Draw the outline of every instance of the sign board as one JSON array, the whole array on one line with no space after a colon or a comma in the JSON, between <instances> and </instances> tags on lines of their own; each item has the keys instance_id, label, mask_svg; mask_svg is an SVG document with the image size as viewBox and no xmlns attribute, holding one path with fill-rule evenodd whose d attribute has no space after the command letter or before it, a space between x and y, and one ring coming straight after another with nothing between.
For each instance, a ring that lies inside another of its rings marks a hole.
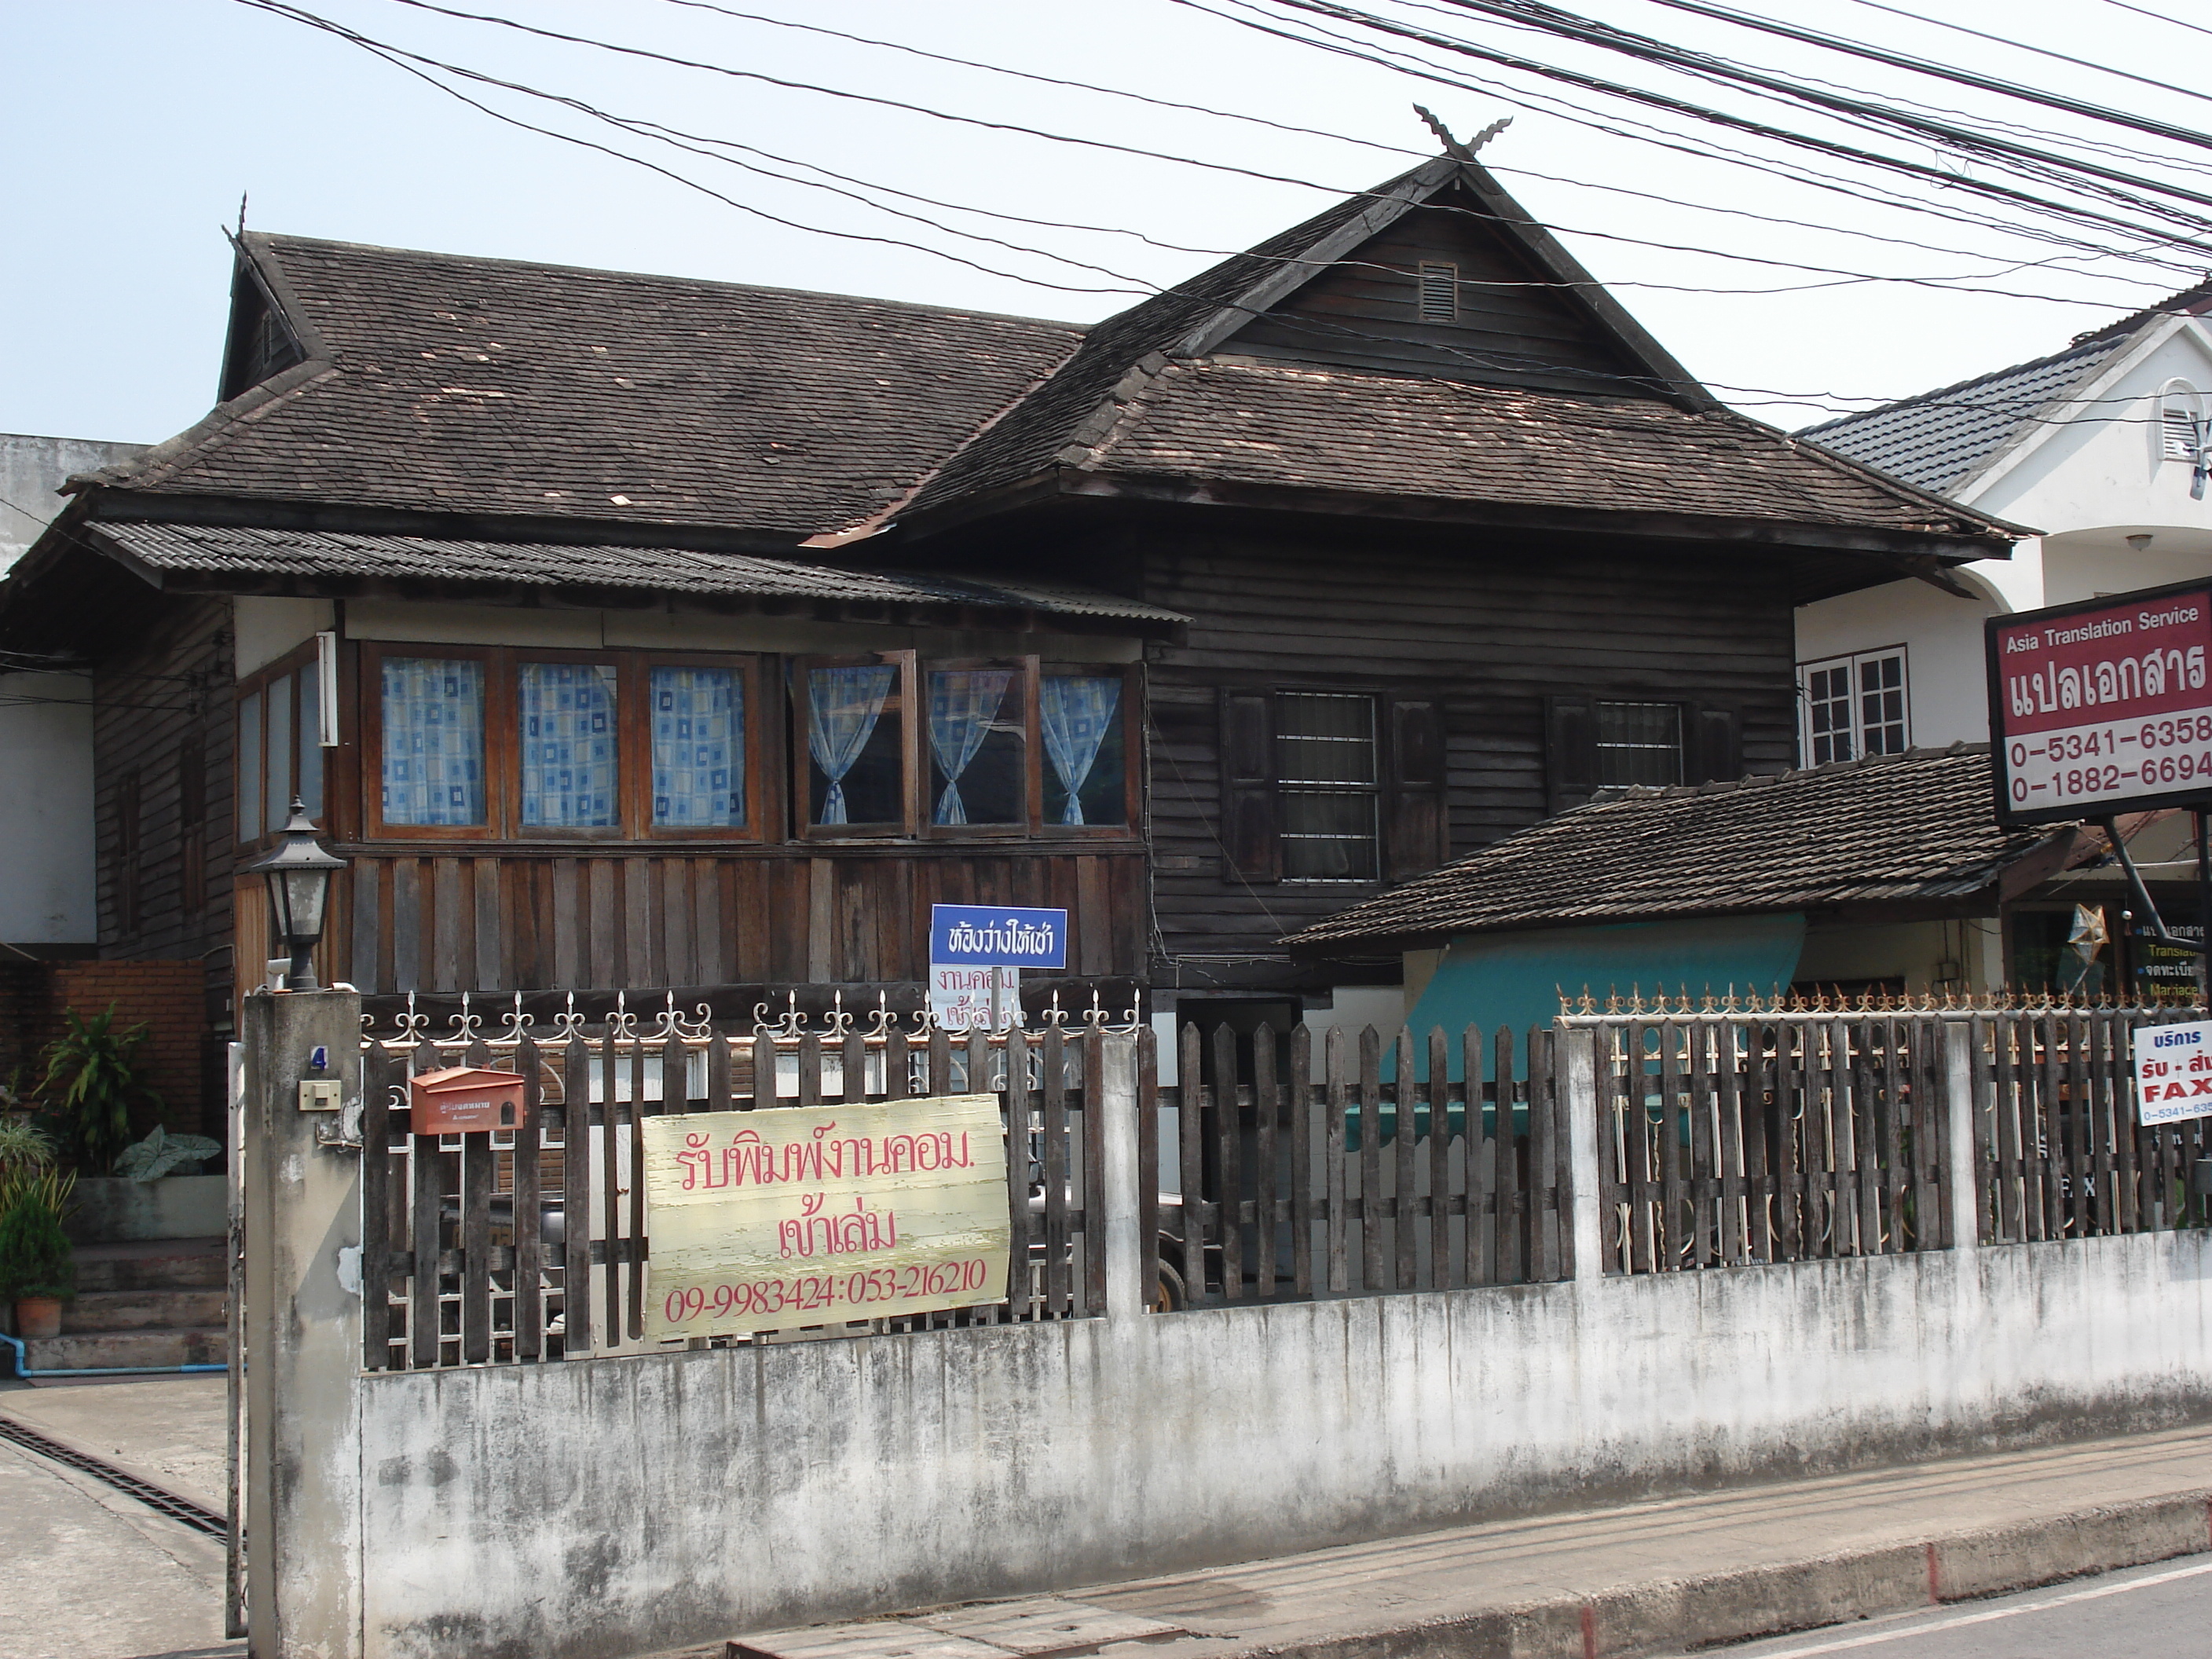
<instances>
[{"instance_id":1,"label":"sign board","mask_svg":"<svg viewBox=\"0 0 2212 1659\"><path fill-rule=\"evenodd\" d=\"M645 1334L653 1340L797 1328L936 1311L1004 1300L1010 1247L1006 1160L997 1097L981 1094L825 1107L648 1116L641 1122L649 1243Z\"/></svg>"},{"instance_id":2,"label":"sign board","mask_svg":"<svg viewBox=\"0 0 2212 1659\"><path fill-rule=\"evenodd\" d=\"M2147 1126L2212 1115L2212 1022L2141 1026L2132 1034L2140 1122Z\"/></svg>"},{"instance_id":3,"label":"sign board","mask_svg":"<svg viewBox=\"0 0 2212 1659\"><path fill-rule=\"evenodd\" d=\"M1021 1023L1018 969L999 967L981 967L933 963L929 987L929 1012L932 1023L939 1029L957 1033L976 1030L1004 1031Z\"/></svg>"},{"instance_id":4,"label":"sign board","mask_svg":"<svg viewBox=\"0 0 2212 1659\"><path fill-rule=\"evenodd\" d=\"M939 904L933 907L929 959L933 964L1065 969L1066 963L1067 911L1059 908Z\"/></svg>"},{"instance_id":5,"label":"sign board","mask_svg":"<svg viewBox=\"0 0 2212 1659\"><path fill-rule=\"evenodd\" d=\"M2199 583L1989 619L1984 625L1998 821L2020 823L2101 817L2154 806L2201 801L2212 793L2212 684L2208 684L2208 655L2212 655L2212 585Z\"/></svg>"}]
</instances>

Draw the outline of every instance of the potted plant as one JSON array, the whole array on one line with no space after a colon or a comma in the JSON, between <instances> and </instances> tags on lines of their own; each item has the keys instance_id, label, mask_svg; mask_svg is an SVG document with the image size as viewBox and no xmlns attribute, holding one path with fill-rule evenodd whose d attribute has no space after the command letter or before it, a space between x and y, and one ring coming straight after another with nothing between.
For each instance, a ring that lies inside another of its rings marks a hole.
<instances>
[{"instance_id":1,"label":"potted plant","mask_svg":"<svg viewBox=\"0 0 2212 1659\"><path fill-rule=\"evenodd\" d=\"M0 1302L13 1303L18 1336L40 1339L59 1334L61 1306L74 1295L74 1260L64 1225L76 1179L52 1169L52 1143L37 1129L19 1120L0 1121Z\"/></svg>"}]
</instances>

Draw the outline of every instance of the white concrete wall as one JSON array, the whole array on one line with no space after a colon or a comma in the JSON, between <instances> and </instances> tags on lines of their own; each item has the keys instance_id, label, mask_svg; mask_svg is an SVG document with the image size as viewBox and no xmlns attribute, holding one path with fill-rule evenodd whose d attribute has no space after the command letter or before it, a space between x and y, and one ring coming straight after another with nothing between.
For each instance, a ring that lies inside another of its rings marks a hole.
<instances>
[{"instance_id":1,"label":"white concrete wall","mask_svg":"<svg viewBox=\"0 0 2212 1659\"><path fill-rule=\"evenodd\" d=\"M2212 1413L2212 1237L2164 1232L2066 1243L969 1330L585 1362L368 1376L360 1384L367 1656L510 1652L572 1659L636 1653L827 1617L1093 1583L1519 1512L1761 1476L2174 1422Z\"/></svg>"},{"instance_id":2,"label":"white concrete wall","mask_svg":"<svg viewBox=\"0 0 2212 1659\"><path fill-rule=\"evenodd\" d=\"M1960 573L1992 596L1986 606L1951 598L1919 581L1899 581L1800 607L1796 617L1799 662L1904 642L1907 647L1913 743L1929 746L1987 738L1986 687L1980 617L1997 611L2015 611L2212 576L2212 492L2192 501L2189 463L2160 459L2156 436L2160 392L2177 378L2193 385L2212 411L2212 338L2200 321L2190 320L2092 391L2094 402L2052 425L2041 439L1963 488L1958 499L1977 509L2045 532L2020 544L2008 561L1978 561ZM2147 547L2131 547L2128 538L2148 535Z\"/></svg>"},{"instance_id":3,"label":"white concrete wall","mask_svg":"<svg viewBox=\"0 0 2212 1659\"><path fill-rule=\"evenodd\" d=\"M0 792L0 941L23 946L96 944L97 925L91 681L88 676L56 673L0 674L0 766L10 781Z\"/></svg>"},{"instance_id":4,"label":"white concrete wall","mask_svg":"<svg viewBox=\"0 0 2212 1659\"><path fill-rule=\"evenodd\" d=\"M0 433L0 556L1 574L31 545L50 521L66 504L66 499L54 493L69 476L114 465L143 451L143 445L38 435Z\"/></svg>"}]
</instances>

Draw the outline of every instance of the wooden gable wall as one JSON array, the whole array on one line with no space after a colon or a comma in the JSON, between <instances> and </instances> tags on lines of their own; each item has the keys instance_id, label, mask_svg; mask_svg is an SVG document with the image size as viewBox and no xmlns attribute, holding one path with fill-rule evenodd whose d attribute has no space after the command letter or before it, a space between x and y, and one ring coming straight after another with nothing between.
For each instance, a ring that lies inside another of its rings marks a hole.
<instances>
[{"instance_id":1,"label":"wooden gable wall","mask_svg":"<svg viewBox=\"0 0 2212 1659\"><path fill-rule=\"evenodd\" d=\"M1249 355L1568 392L1648 397L1649 372L1616 343L1566 291L1542 285L1549 280L1486 218L1472 197L1455 191L1410 213L1234 334L1217 349L1223 355ZM1457 319L1448 322L1422 320L1418 270L1424 263L1455 264L1458 271Z\"/></svg>"}]
</instances>

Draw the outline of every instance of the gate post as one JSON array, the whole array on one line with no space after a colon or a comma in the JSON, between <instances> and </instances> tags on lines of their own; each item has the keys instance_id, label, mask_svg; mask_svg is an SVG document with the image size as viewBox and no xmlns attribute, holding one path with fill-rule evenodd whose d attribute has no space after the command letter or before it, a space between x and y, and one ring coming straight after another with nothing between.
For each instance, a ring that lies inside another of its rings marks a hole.
<instances>
[{"instance_id":1,"label":"gate post","mask_svg":"<svg viewBox=\"0 0 2212 1659\"><path fill-rule=\"evenodd\" d=\"M1565 1178L1569 1195L1573 1279L1578 1282L1595 1282L1603 1277L1597 1131L1597 1097L1595 1033L1590 1029L1560 1026L1565 1053L1565 1102L1567 1121Z\"/></svg>"},{"instance_id":2,"label":"gate post","mask_svg":"<svg viewBox=\"0 0 2212 1659\"><path fill-rule=\"evenodd\" d=\"M1944 1180L1950 1248L1960 1250L1978 1249L1979 1231L1977 1188L1977 1133L1974 1071L1978 1058L1972 1021L1966 1019L1946 1019L1943 1024L1945 1074Z\"/></svg>"},{"instance_id":3,"label":"gate post","mask_svg":"<svg viewBox=\"0 0 2212 1659\"><path fill-rule=\"evenodd\" d=\"M256 993L243 998L245 1103L242 1145L246 1252L246 1517L248 1640L251 1659L355 1659L362 1652L362 1551L359 1437L362 1310L360 1288L360 997L350 992Z\"/></svg>"},{"instance_id":4,"label":"gate post","mask_svg":"<svg viewBox=\"0 0 2212 1659\"><path fill-rule=\"evenodd\" d=\"M1109 1320L1138 1319L1145 1311L1148 1288L1143 1283L1139 1207L1141 1200L1139 1135L1138 1044L1135 1036L1111 1031L1103 1034L1099 1048L1101 1073L1097 1090L1102 1146L1102 1189L1105 1210L1103 1229L1106 1276L1105 1316Z\"/></svg>"}]
</instances>

